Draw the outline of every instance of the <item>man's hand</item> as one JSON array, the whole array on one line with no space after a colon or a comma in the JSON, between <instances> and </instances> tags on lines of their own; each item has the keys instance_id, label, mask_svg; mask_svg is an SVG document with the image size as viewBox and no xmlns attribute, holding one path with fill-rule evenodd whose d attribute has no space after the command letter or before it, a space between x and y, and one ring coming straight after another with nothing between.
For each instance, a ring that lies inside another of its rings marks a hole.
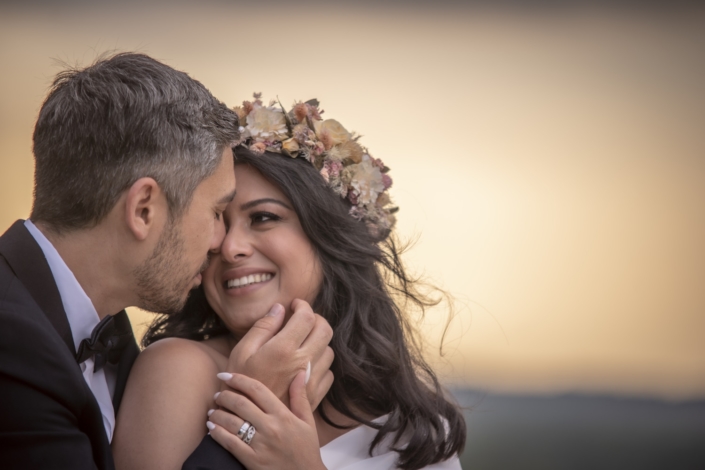
<instances>
[{"instance_id":1,"label":"man's hand","mask_svg":"<svg viewBox=\"0 0 705 470\"><path fill-rule=\"evenodd\" d=\"M296 375L311 366L310 378L306 387L312 411L318 406L333 382L333 375L330 369L334 356L332 349L328 346L333 334L332 328L323 317L314 313L308 303L302 300L297 299L292 302L291 308L293 313L286 325L282 328L286 311L280 304L275 304L267 315L256 322L250 330L233 349L229 358L228 371L248 376L262 383L268 388L285 404L289 407L289 388Z\"/></svg>"}]
</instances>

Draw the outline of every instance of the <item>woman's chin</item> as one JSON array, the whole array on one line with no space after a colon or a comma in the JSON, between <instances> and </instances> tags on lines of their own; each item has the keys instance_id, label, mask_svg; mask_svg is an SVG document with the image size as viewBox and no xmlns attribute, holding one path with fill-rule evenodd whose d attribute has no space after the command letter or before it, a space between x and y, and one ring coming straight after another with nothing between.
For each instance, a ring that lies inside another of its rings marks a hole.
<instances>
[{"instance_id":1,"label":"woman's chin","mask_svg":"<svg viewBox=\"0 0 705 470\"><path fill-rule=\"evenodd\" d=\"M280 299L272 298L267 299L259 299L246 302L237 302L238 306L227 309L227 315L228 319L224 319L225 324L232 333L239 337L243 336L257 321L266 316L275 303L282 303ZM287 305L285 305L286 309L286 320L291 316Z\"/></svg>"}]
</instances>

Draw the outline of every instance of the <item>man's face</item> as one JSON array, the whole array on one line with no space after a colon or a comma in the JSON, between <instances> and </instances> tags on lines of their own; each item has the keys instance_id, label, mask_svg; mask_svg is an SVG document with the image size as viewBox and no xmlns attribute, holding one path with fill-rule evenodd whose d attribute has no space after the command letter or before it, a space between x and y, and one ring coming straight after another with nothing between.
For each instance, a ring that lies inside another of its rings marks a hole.
<instances>
[{"instance_id":1,"label":"man's face","mask_svg":"<svg viewBox=\"0 0 705 470\"><path fill-rule=\"evenodd\" d=\"M235 188L235 177L232 151L229 147L224 150L220 164L214 173L199 184L194 193L192 201L184 214L177 220L168 221L152 254L136 271L137 288L140 301L139 307L150 311L164 313L175 313L182 309L188 296L189 291L201 283L201 273L208 264L209 251L218 250L226 234L222 214L234 196Z\"/></svg>"}]
</instances>

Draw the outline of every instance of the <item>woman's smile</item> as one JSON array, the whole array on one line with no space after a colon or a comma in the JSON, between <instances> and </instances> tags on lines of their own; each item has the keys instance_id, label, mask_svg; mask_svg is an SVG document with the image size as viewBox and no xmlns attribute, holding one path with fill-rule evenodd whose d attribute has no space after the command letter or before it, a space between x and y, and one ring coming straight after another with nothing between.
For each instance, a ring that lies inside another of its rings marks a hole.
<instances>
[{"instance_id":1,"label":"woman's smile","mask_svg":"<svg viewBox=\"0 0 705 470\"><path fill-rule=\"evenodd\" d=\"M225 290L227 295L238 296L246 295L258 290L263 287L273 279L275 274L272 272L258 268L237 268L226 271L223 275L223 281L222 286Z\"/></svg>"}]
</instances>

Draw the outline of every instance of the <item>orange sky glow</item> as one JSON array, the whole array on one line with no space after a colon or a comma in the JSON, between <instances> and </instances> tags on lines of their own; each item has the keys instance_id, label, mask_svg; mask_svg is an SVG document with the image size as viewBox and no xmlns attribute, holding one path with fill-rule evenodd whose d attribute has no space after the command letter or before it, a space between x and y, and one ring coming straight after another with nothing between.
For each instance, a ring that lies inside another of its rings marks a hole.
<instances>
[{"instance_id":1,"label":"orange sky glow","mask_svg":"<svg viewBox=\"0 0 705 470\"><path fill-rule=\"evenodd\" d=\"M705 14L663 15L592 11L409 10L401 13L390 9L272 6L267 11L220 3L171 6L0 8L0 231L30 212L32 192L31 133L36 116L54 74L60 70L53 59L88 65L100 51L139 50L191 74L232 107L258 90L285 103L317 97L327 114L363 135L362 142L392 169L392 197L400 207L398 230L402 238L419 238L406 259L411 267L454 295L457 313L447 333L443 359L434 352L444 321L444 310L429 313L422 327L430 346L428 354L446 382L494 390L525 392L577 391L651 395L669 398L705 397L705 138ZM138 332L149 314L130 311Z\"/></svg>"}]
</instances>

